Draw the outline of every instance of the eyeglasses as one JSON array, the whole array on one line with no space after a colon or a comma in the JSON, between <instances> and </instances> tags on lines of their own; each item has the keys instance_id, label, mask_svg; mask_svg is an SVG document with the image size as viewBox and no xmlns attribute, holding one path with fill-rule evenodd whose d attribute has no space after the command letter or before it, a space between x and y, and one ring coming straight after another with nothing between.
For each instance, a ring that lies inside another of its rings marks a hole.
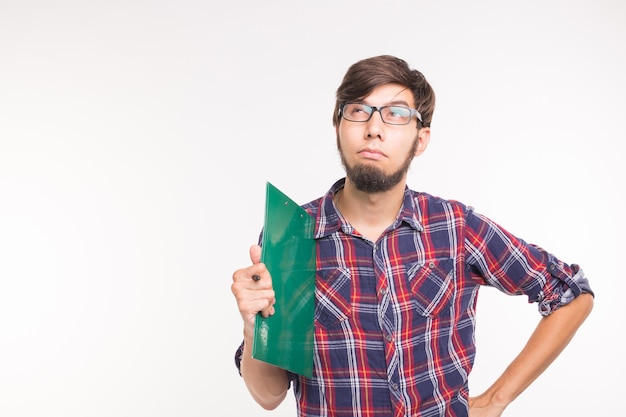
<instances>
[{"instance_id":1,"label":"eyeglasses","mask_svg":"<svg viewBox=\"0 0 626 417\"><path fill-rule=\"evenodd\" d=\"M370 106L360 103L346 103L341 106L340 111L342 117L346 120L354 122L366 122L370 120L374 112L378 111L384 123L392 125L407 125L415 115L419 121L422 122L421 114L416 110L408 107L395 105L391 106L382 106L380 107Z\"/></svg>"}]
</instances>

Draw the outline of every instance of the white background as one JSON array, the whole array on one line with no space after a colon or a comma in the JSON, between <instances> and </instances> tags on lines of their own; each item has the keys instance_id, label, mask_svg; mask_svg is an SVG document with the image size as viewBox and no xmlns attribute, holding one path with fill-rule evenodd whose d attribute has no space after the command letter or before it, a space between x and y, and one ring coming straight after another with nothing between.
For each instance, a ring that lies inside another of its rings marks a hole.
<instances>
[{"instance_id":1,"label":"white background","mask_svg":"<svg viewBox=\"0 0 626 417\"><path fill-rule=\"evenodd\" d=\"M595 309L561 357L504 415L621 415L625 368L619 337L624 330L623 302L619 305L624 251L624 123L626 111L626 7L620 0L440 1L138 1L0 1L0 416L295 416L292 395L272 414L260 409L248 394L234 366L233 355L241 337L241 323L230 289L232 271L248 264L248 246L256 241L262 222L265 182L269 180L301 204L319 196L342 175L331 122L335 91L350 63L377 54L397 54L426 75L437 93L430 148L411 165L409 186L471 205L517 235L583 267L597 293ZM473 395L486 388L520 349L539 319L535 305L485 289L479 297L478 356L470 381Z\"/></svg>"}]
</instances>

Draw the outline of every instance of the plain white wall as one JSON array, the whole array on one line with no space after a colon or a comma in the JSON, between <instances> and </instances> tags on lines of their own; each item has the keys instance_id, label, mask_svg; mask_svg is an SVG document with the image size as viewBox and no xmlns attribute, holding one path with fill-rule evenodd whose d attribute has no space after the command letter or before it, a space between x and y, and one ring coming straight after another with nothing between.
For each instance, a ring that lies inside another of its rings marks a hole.
<instances>
[{"instance_id":1,"label":"plain white wall","mask_svg":"<svg viewBox=\"0 0 626 417\"><path fill-rule=\"evenodd\" d=\"M624 329L624 309L617 304L625 228L619 204L624 202L623 124L626 107L626 6L619 0L445 1L227 1L2 1L0 9L0 416L294 416L292 395L273 413L264 412L252 401L234 367L233 356L241 337L241 323L230 289L232 271L248 264L247 247L256 241L262 222L265 182L269 180L301 204L319 196L342 175L331 122L335 90L348 66L360 58L386 53L402 57L425 74L438 94L430 147L410 168L410 187L467 203L528 241L539 244L566 261L582 264L597 294L595 309L570 346L547 372L513 404L505 415L617 415L625 367L617 337ZM470 381L473 394L485 388L523 345L539 318L535 305L485 289L479 297L478 358Z\"/></svg>"}]
</instances>

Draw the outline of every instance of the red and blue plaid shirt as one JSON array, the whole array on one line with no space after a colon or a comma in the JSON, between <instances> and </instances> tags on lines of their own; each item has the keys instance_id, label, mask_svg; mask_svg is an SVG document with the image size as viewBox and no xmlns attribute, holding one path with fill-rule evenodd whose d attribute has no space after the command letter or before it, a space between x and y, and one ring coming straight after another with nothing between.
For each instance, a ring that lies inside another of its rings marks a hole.
<instances>
[{"instance_id":1,"label":"red and blue plaid shirt","mask_svg":"<svg viewBox=\"0 0 626 417\"><path fill-rule=\"evenodd\" d=\"M341 215L334 206L333 197L344 185L343 178L324 196L303 206L316 220L317 259L314 366L312 379L291 374L299 415L305 417L408 416L468 416L468 378L475 356L474 330L477 293L481 285L493 286L508 294L525 294L531 302L538 302L541 314L546 315L570 301L582 292L592 292L582 271L577 265L567 265L540 248L515 237L488 219L463 204L406 189L403 204L396 220L375 243L364 238ZM241 346L235 359L239 366Z\"/></svg>"}]
</instances>

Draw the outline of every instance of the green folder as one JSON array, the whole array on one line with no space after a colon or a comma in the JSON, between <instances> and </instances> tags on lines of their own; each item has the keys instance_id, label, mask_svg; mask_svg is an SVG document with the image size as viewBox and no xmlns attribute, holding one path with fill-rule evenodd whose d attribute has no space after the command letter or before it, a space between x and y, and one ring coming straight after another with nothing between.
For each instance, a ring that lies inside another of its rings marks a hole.
<instances>
[{"instance_id":1,"label":"green folder","mask_svg":"<svg viewBox=\"0 0 626 417\"><path fill-rule=\"evenodd\" d=\"M252 354L254 358L307 377L311 377L313 364L314 301L316 263L316 248L313 236L315 221L305 210L270 183L266 183L266 195L265 218L263 233L261 261L265 264L271 275L276 300L274 314L264 319L260 313L256 317Z\"/></svg>"}]
</instances>

